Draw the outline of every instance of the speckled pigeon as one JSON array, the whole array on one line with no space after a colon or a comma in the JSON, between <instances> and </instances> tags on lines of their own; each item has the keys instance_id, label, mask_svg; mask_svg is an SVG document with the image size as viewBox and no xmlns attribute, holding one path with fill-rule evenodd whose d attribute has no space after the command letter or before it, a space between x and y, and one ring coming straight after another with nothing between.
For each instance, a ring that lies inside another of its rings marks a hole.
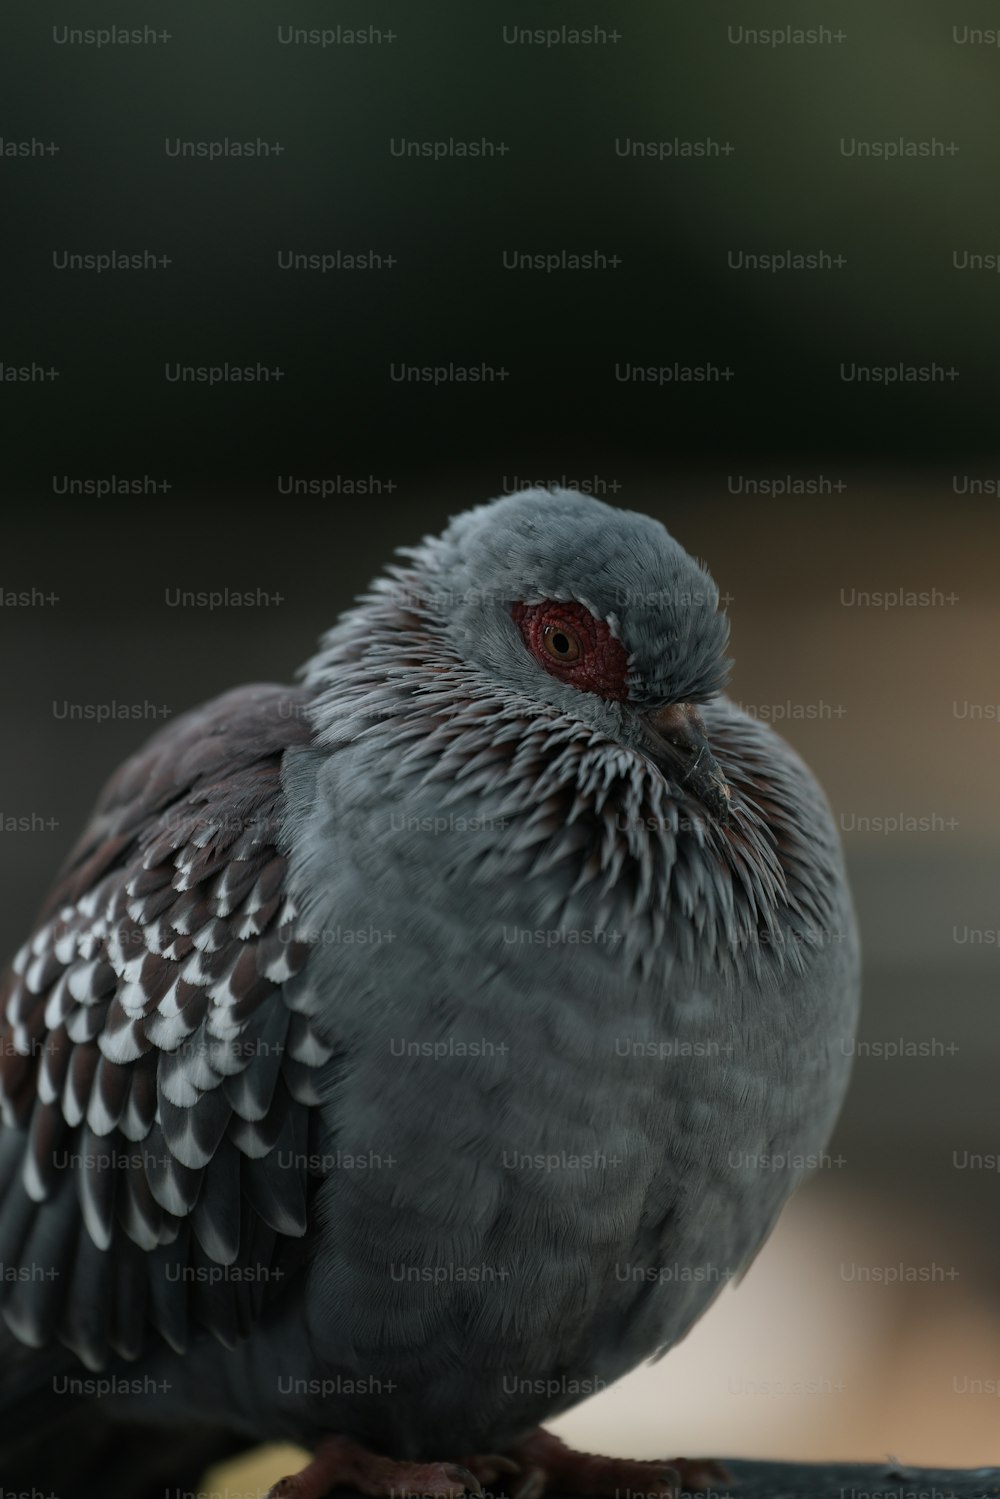
<instances>
[{"instance_id":1,"label":"speckled pigeon","mask_svg":"<svg viewBox=\"0 0 1000 1499\"><path fill-rule=\"evenodd\" d=\"M711 1465L624 1462L571 1452L538 1425L676 1342L761 1246L808 1159L825 1145L844 1092L857 1002L858 945L836 832L809 770L772 730L725 699L727 625L713 581L657 521L566 491L528 490L469 511L400 557L329 633L293 688L261 684L232 691L161 730L110 779L36 926L0 986L3 1127L0 1131L0 1404L6 1422L56 1424L56 1389L180 1434L209 1421L252 1439L292 1439L316 1455L272 1494L312 1499L343 1483L371 1494L459 1493L490 1481L517 1493L656 1491L711 1478Z\"/></svg>"}]
</instances>

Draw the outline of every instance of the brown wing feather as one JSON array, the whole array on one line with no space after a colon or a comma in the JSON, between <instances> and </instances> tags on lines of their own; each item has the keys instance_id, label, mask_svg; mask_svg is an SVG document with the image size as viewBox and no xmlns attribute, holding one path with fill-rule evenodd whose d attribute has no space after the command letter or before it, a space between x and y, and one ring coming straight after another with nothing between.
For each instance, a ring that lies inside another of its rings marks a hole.
<instances>
[{"instance_id":1,"label":"brown wing feather","mask_svg":"<svg viewBox=\"0 0 1000 1499\"><path fill-rule=\"evenodd\" d=\"M283 1245L306 1232L306 1171L316 1068L332 1054L331 1044L313 1032L314 1048L285 1048L290 1024L309 1028L305 944L296 940L297 912L284 890L285 860L278 844L282 755L310 740L301 691L259 685L230 693L163 730L114 774L56 883L35 930L0 984L0 1264L20 1266L21 1278L0 1280L0 1311L18 1338L36 1346L56 1336L94 1368L114 1354L136 1357L146 1323L179 1348L198 1322L227 1342L248 1326L259 1300L245 1274L228 1278L196 1273L212 1266L258 1267L258 1289ZM298 1154L304 1167L278 1169L286 1149ZM114 1286L141 1284L142 1295L116 1294Z\"/></svg>"}]
</instances>

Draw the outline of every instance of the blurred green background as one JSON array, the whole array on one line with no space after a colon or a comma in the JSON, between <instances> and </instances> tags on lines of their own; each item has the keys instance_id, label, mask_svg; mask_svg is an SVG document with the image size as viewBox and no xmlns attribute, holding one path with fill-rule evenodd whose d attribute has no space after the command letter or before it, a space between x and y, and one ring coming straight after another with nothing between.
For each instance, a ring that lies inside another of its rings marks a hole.
<instances>
[{"instance_id":1,"label":"blurred green background","mask_svg":"<svg viewBox=\"0 0 1000 1499\"><path fill-rule=\"evenodd\" d=\"M2 161L6 214L3 358L50 361L63 372L54 384L3 390L9 425L1 461L12 481L50 494L49 472L167 471L174 502L210 493L273 504L275 473L388 472L399 482L469 467L487 473L642 472L709 460L848 458L901 465L985 461L992 454L998 274L953 268L953 251L995 252L1000 242L1000 48L955 41L965 27L996 25L995 5L897 0L775 4L568 3L266 4L259 0L136 4L97 17L10 3L2 16L4 138L55 140L57 155ZM286 377L261 388L200 388L164 381L165 362L216 363L279 365ZM508 378L484 387L399 385L388 377L391 362L503 365ZM954 366L954 381L887 391L840 380L840 362ZM675 362L732 367L728 383L653 388L615 380L615 364L670 365ZM166 253L166 269L99 275L54 269L51 252L112 250ZM604 271L553 274L504 270L503 251L604 251L622 263ZM373 249L398 261L380 271L281 271L278 251L318 252ZM782 274L730 270L728 253L788 251L844 257L840 269ZM167 30L169 41L136 46L57 44L54 29L114 22ZM280 157L207 161L167 155L166 141L228 139L282 144ZM392 155L400 140L503 142L503 156L432 161ZM384 40L361 45L282 45L278 29L371 25ZM883 160L843 154L842 142L902 140L958 147L951 155ZM600 26L620 40L578 45L510 44L518 27ZM618 154L628 141L729 143L730 155L662 159ZM755 46L729 37L789 25L827 29L843 41Z\"/></svg>"}]
</instances>

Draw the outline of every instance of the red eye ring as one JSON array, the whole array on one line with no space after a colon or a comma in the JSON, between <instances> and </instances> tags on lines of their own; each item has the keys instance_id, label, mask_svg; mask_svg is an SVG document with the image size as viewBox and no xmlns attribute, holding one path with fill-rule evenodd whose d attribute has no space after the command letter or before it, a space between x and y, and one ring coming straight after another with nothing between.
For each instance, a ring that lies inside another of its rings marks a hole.
<instances>
[{"instance_id":1,"label":"red eye ring","mask_svg":"<svg viewBox=\"0 0 1000 1499\"><path fill-rule=\"evenodd\" d=\"M607 621L597 617L578 601L544 600L536 604L514 603L511 612L526 647L541 667L552 676L579 690L591 692L611 701L625 701L628 697L628 655L622 643L612 633Z\"/></svg>"}]
</instances>

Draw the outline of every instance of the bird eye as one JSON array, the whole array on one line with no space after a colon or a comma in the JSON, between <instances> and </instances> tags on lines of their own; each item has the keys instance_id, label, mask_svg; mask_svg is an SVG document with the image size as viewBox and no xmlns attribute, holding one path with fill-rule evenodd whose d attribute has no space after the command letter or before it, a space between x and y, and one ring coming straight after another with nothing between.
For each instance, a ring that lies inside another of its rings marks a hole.
<instances>
[{"instance_id":1,"label":"bird eye","mask_svg":"<svg viewBox=\"0 0 1000 1499\"><path fill-rule=\"evenodd\" d=\"M579 638L573 630L562 624L549 624L543 631L542 646L552 659L562 664L571 664L580 658L582 650Z\"/></svg>"},{"instance_id":2,"label":"bird eye","mask_svg":"<svg viewBox=\"0 0 1000 1499\"><path fill-rule=\"evenodd\" d=\"M628 658L622 643L612 635L608 622L597 617L583 604L575 600L545 600L532 604L514 602L511 607L512 617L528 650L545 671L578 690L592 692L612 701L625 701L629 695Z\"/></svg>"}]
</instances>

